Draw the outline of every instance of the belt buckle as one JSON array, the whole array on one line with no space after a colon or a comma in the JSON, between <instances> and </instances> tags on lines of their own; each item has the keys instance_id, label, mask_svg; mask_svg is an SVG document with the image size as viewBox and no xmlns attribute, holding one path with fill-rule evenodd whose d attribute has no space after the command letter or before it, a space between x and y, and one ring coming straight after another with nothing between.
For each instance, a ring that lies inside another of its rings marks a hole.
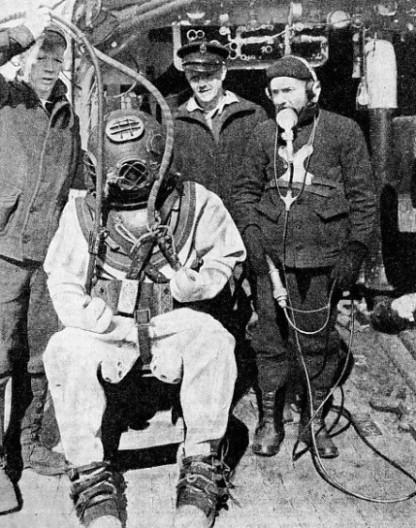
<instances>
[{"instance_id":1,"label":"belt buckle","mask_svg":"<svg viewBox=\"0 0 416 528\"><path fill-rule=\"evenodd\" d=\"M151 309L148 308L144 309L139 309L135 311L134 315L136 324L139 326L148 325L150 324L151 314L150 310Z\"/></svg>"}]
</instances>

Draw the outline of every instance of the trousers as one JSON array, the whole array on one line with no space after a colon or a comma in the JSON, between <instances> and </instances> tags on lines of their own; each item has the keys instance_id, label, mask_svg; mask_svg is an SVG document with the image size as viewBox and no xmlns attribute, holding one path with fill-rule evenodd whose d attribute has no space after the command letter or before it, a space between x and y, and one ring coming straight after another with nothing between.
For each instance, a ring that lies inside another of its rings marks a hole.
<instances>
[{"instance_id":1,"label":"trousers","mask_svg":"<svg viewBox=\"0 0 416 528\"><path fill-rule=\"evenodd\" d=\"M221 324L210 315L187 308L181 308L152 318L150 329L152 356L151 370L161 381L180 382L180 399L186 431L183 447L186 456L209 454L212 442L220 441L225 433L237 374L234 353L235 339ZM77 466L103 460L103 445L101 437L102 418L106 407L105 393L96 372L102 367L104 377L115 375L112 381L123 378L120 372L129 370L140 353L137 343L133 343L131 329L125 329L122 334L117 328L105 334L98 334L74 328L67 328L51 337L45 353L44 362L66 459Z\"/></svg>"},{"instance_id":2,"label":"trousers","mask_svg":"<svg viewBox=\"0 0 416 528\"><path fill-rule=\"evenodd\" d=\"M300 380L305 377L304 366L305 366L313 388L325 390L332 387L342 367L342 353L340 349L340 338L335 326L337 315L337 299L334 295L329 304L330 294L330 281L328 269L306 269L288 270L286 274L286 287L289 293L290 306L294 309L288 311L292 321L299 331L295 331L293 327L289 324L283 311L274 300L269 275L260 275L257 280L258 314L258 324L252 337L252 346L255 351L259 375L259 386L263 392L270 392L281 388L289 382ZM300 352L303 357L304 367L300 358Z\"/></svg>"},{"instance_id":3,"label":"trousers","mask_svg":"<svg viewBox=\"0 0 416 528\"><path fill-rule=\"evenodd\" d=\"M46 275L40 262L20 262L0 257L0 376L10 375L13 369L13 365L19 360L28 361L28 372L32 374L39 374L44 372L42 357L50 338L59 328L59 323L49 295L46 283Z\"/></svg>"}]
</instances>

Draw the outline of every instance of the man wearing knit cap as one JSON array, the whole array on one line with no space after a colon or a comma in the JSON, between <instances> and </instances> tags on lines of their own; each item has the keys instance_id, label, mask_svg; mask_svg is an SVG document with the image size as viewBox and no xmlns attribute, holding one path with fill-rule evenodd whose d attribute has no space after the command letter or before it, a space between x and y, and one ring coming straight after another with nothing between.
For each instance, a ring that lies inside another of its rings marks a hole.
<instances>
[{"instance_id":1,"label":"man wearing knit cap","mask_svg":"<svg viewBox=\"0 0 416 528\"><path fill-rule=\"evenodd\" d=\"M230 208L230 198L232 186L239 172L247 143L254 128L267 117L265 111L259 106L224 88L223 83L227 74L226 62L229 52L227 48L214 41L195 41L181 47L177 53L181 59L186 78L194 95L179 108L175 118L175 167L181 174L183 180L196 181L217 194L223 201L226 207ZM228 285L213 303L216 311L213 315L220 319L237 340L237 356L245 357L244 339L246 326L251 314L251 308L245 291L236 280L236 289L232 299ZM235 299L240 299L236 308Z\"/></svg>"},{"instance_id":2,"label":"man wearing knit cap","mask_svg":"<svg viewBox=\"0 0 416 528\"><path fill-rule=\"evenodd\" d=\"M259 322L252 339L252 345L256 353L262 399L262 409L252 448L257 455L270 456L277 454L284 437L283 408L286 388L301 380L301 418L298 439L326 459L336 457L339 453L326 428L325 416L333 387L344 380L352 362L345 364L339 336L335 328L338 301L344 292L351 289L355 283L374 229L376 209L375 194L366 144L359 126L350 119L318 108L320 86L315 72L304 59L294 56L284 56L266 70L268 82L266 92L276 108L276 117L257 126L250 140L242 167L233 189L233 214L247 248L249 263L257 277L258 310ZM287 292L277 282L274 267L278 270ZM312 438L313 430L316 442Z\"/></svg>"}]
</instances>

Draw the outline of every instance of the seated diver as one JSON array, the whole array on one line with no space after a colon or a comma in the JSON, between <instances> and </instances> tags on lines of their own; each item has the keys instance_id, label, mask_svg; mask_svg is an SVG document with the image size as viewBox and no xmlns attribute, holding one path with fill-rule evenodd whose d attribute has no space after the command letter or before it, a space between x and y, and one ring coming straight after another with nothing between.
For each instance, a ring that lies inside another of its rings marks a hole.
<instances>
[{"instance_id":1,"label":"seated diver","mask_svg":"<svg viewBox=\"0 0 416 528\"><path fill-rule=\"evenodd\" d=\"M101 428L107 398L99 377L110 383L119 383L138 361L149 365L154 376L165 383L180 384L180 400L186 431L178 456L179 476L174 528L207 528L213 525L218 511L228 498L226 476L219 452L221 442L226 430L236 377L233 337L217 320L203 311L204 301L214 298L228 281L236 264L245 260L245 249L236 226L218 196L193 182L177 183L171 171L160 187L156 204L161 220L158 229L149 229L147 216L149 196L157 178L165 142L160 125L150 116L138 110L113 110L105 118L105 140L106 178L102 215L105 234L96 259L94 284L90 296L87 290L89 261L88 241L95 217L95 193L73 200L65 207L58 231L50 246L45 263L51 297L58 315L65 328L51 338L45 354L45 364L65 455L72 465L69 473L71 493L80 522L91 528L118 528L125 525L127 515L124 478L104 457ZM98 132L94 129L89 140L86 164L94 175L96 167Z\"/></svg>"}]
</instances>

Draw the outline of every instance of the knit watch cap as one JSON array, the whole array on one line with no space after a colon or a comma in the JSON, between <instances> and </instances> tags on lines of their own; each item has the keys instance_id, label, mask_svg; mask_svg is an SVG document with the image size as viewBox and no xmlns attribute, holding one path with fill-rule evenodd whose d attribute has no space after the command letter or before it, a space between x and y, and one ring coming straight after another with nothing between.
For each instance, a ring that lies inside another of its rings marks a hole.
<instances>
[{"instance_id":1,"label":"knit watch cap","mask_svg":"<svg viewBox=\"0 0 416 528\"><path fill-rule=\"evenodd\" d=\"M51 25L46 26L44 30L44 33L50 32L56 34L58 34L62 39L66 49L67 45L67 39L65 33L59 26L54 24L49 24Z\"/></svg>"},{"instance_id":2,"label":"knit watch cap","mask_svg":"<svg viewBox=\"0 0 416 528\"><path fill-rule=\"evenodd\" d=\"M266 70L266 76L269 81L278 77L288 77L306 81L314 79L312 72L312 68L305 63L303 59L293 55L288 55L279 59Z\"/></svg>"}]
</instances>

